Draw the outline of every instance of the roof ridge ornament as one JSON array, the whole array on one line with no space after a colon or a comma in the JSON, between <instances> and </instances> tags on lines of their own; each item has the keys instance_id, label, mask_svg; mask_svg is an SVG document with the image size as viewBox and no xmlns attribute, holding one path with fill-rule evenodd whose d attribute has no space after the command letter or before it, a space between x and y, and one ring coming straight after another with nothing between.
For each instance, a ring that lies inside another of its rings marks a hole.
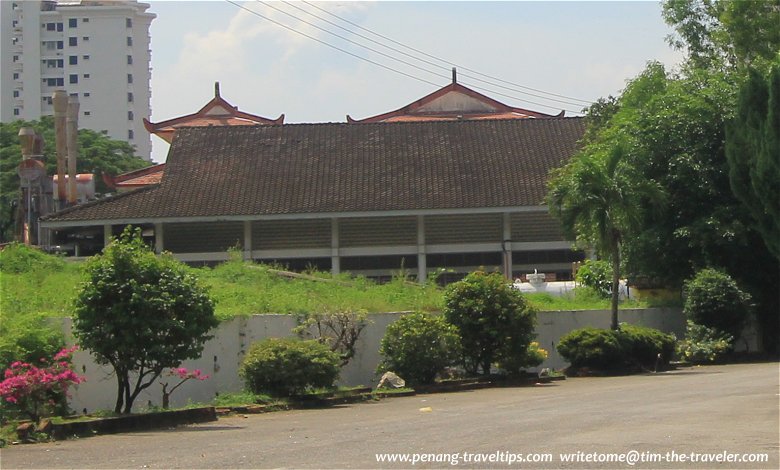
<instances>
[{"instance_id":1,"label":"roof ridge ornament","mask_svg":"<svg viewBox=\"0 0 780 470\"><path fill-rule=\"evenodd\" d=\"M214 85L215 94L215 98L220 98L220 86L219 81L216 81Z\"/></svg>"}]
</instances>

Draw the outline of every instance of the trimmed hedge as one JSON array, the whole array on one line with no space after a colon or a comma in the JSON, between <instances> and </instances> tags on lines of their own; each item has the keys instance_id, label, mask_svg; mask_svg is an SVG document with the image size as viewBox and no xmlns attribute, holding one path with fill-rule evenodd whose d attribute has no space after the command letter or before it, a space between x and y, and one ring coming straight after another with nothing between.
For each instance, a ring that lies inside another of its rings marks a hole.
<instances>
[{"instance_id":1,"label":"trimmed hedge","mask_svg":"<svg viewBox=\"0 0 780 470\"><path fill-rule=\"evenodd\" d=\"M329 347L315 340L302 340L295 338L269 338L253 344L240 367L239 374L244 380L248 390L256 394L267 393L276 396L289 396L305 392L308 388L332 387L339 374L341 361L338 353L331 351Z\"/></svg>"},{"instance_id":2,"label":"trimmed hedge","mask_svg":"<svg viewBox=\"0 0 780 470\"><path fill-rule=\"evenodd\" d=\"M667 365L674 355L676 342L674 335L667 334L655 329L636 325L621 324L620 329L616 331L610 329L584 328L572 331L561 338L557 347L558 351L574 368L583 367L605 370L618 370L640 366L646 368L655 368L660 353L661 357L659 365Z\"/></svg>"}]
</instances>

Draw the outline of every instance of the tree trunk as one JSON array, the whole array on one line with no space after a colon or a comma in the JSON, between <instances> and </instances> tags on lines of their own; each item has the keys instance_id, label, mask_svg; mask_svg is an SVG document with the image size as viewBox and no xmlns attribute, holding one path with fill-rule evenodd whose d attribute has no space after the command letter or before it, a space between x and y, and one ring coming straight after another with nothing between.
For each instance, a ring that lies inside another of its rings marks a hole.
<instances>
[{"instance_id":1,"label":"tree trunk","mask_svg":"<svg viewBox=\"0 0 780 470\"><path fill-rule=\"evenodd\" d=\"M613 247L612 260L612 268L613 272L612 279L611 306L611 330L619 330L618 315L619 285L620 273L620 261L619 244L615 244Z\"/></svg>"},{"instance_id":2,"label":"tree trunk","mask_svg":"<svg viewBox=\"0 0 780 470\"><path fill-rule=\"evenodd\" d=\"M123 373L115 369L117 380L117 398L115 406L114 411L117 414L121 413L124 402L125 385L126 381L125 377Z\"/></svg>"}]
</instances>

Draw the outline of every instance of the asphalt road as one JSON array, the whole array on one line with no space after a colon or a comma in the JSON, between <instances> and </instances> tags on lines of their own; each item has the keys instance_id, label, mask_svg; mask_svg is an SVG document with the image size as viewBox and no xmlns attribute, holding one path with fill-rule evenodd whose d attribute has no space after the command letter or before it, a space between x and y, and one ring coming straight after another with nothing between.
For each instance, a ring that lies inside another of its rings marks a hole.
<instances>
[{"instance_id":1,"label":"asphalt road","mask_svg":"<svg viewBox=\"0 0 780 470\"><path fill-rule=\"evenodd\" d=\"M295 411L223 418L217 422L162 431L103 436L52 443L14 446L0 450L0 468L478 468L780 468L780 368L777 362L691 368L653 375L605 378L580 378L534 387L495 389L400 398L317 410ZM724 452L752 459L751 454L765 454L769 460L757 463L683 462L679 459L730 459ZM379 462L377 453L400 453L440 462ZM506 462L519 454L551 454L537 456L549 462ZM563 462L560 453L579 453L581 462ZM634 466L605 459L618 460L622 457L639 459Z\"/></svg>"}]
</instances>

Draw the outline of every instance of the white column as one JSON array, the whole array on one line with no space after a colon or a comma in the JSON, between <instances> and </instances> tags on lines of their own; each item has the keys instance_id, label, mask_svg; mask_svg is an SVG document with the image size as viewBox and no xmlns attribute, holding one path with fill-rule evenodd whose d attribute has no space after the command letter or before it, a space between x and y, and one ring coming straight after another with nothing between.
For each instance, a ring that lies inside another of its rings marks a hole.
<instances>
[{"instance_id":1,"label":"white column","mask_svg":"<svg viewBox=\"0 0 780 470\"><path fill-rule=\"evenodd\" d=\"M104 235L104 247L106 247L110 244L112 235L112 225L108 224L103 225Z\"/></svg>"},{"instance_id":2,"label":"white column","mask_svg":"<svg viewBox=\"0 0 780 470\"><path fill-rule=\"evenodd\" d=\"M154 223L155 245L155 253L159 254L163 252L164 248L164 231L162 223Z\"/></svg>"},{"instance_id":3,"label":"white column","mask_svg":"<svg viewBox=\"0 0 780 470\"><path fill-rule=\"evenodd\" d=\"M418 272L418 282L423 285L427 280L427 259L426 252L425 229L425 221L424 216L421 215L417 217L417 250Z\"/></svg>"},{"instance_id":4,"label":"white column","mask_svg":"<svg viewBox=\"0 0 780 470\"><path fill-rule=\"evenodd\" d=\"M243 221L243 256L244 260L252 260L252 221Z\"/></svg>"},{"instance_id":5,"label":"white column","mask_svg":"<svg viewBox=\"0 0 780 470\"><path fill-rule=\"evenodd\" d=\"M503 213L503 230L502 247L503 273L506 278L511 281L513 277L513 272L512 267L513 263L512 250L512 244L511 237L512 239L511 226L511 218L509 213Z\"/></svg>"},{"instance_id":6,"label":"white column","mask_svg":"<svg viewBox=\"0 0 780 470\"><path fill-rule=\"evenodd\" d=\"M334 276L340 274L339 235L339 220L336 218L331 218L331 255L332 267L331 271Z\"/></svg>"}]
</instances>

